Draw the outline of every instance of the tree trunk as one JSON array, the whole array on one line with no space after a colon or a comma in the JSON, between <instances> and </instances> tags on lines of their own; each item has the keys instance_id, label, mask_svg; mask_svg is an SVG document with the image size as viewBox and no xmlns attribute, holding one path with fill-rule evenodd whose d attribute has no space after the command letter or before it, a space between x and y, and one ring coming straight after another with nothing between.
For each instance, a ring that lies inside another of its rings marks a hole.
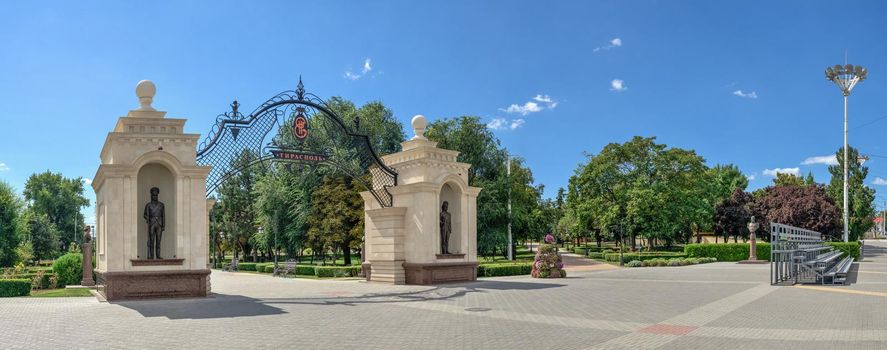
<instances>
[{"instance_id":1,"label":"tree trunk","mask_svg":"<svg viewBox=\"0 0 887 350\"><path fill-rule=\"evenodd\" d=\"M351 258L350 245L350 241L345 241L342 248L343 252L343 256L344 264L346 266L351 266L352 263Z\"/></svg>"},{"instance_id":2,"label":"tree trunk","mask_svg":"<svg viewBox=\"0 0 887 350\"><path fill-rule=\"evenodd\" d=\"M630 251L634 252L635 251L637 250L636 236L634 232L631 233L630 234Z\"/></svg>"}]
</instances>

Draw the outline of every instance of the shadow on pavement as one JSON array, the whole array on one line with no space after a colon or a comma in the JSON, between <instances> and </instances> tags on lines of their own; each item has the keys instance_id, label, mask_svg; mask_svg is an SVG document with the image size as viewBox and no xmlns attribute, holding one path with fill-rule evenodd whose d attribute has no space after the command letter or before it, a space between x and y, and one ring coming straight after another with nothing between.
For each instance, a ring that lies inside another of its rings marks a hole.
<instances>
[{"instance_id":1,"label":"shadow on pavement","mask_svg":"<svg viewBox=\"0 0 887 350\"><path fill-rule=\"evenodd\" d=\"M505 281L478 281L469 283L449 284L422 291L395 293L371 293L350 296L346 293L333 297L281 298L263 298L262 301L269 304L300 304L323 305L340 305L355 306L361 304L396 303L434 301L456 299L471 293L485 293L489 290L535 290L565 286L561 284L515 282Z\"/></svg>"},{"instance_id":2,"label":"shadow on pavement","mask_svg":"<svg viewBox=\"0 0 887 350\"><path fill-rule=\"evenodd\" d=\"M215 294L214 297L197 299L182 299L148 300L113 302L112 304L120 305L138 312L145 317L165 317L169 319L206 319L260 316L282 314L286 312L278 308L267 305L260 300L241 296L232 296Z\"/></svg>"}]
</instances>

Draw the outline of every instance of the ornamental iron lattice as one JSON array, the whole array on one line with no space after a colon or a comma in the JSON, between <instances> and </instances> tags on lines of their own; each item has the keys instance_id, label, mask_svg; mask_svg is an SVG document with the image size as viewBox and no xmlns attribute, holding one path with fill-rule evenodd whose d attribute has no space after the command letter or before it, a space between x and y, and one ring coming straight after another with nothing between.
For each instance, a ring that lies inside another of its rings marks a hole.
<instances>
[{"instance_id":1,"label":"ornamental iron lattice","mask_svg":"<svg viewBox=\"0 0 887 350\"><path fill-rule=\"evenodd\" d=\"M296 163L301 167L307 164L321 164L329 166L350 176L367 188L383 207L391 207L394 201L388 188L397 185L397 173L382 162L373 147L368 135L359 132L359 119L355 119L353 127L349 127L331 108L326 102L313 94L305 92L304 86L300 78L296 91L285 91L274 96L246 116L239 111L240 105L236 100L231 105L231 110L218 116L216 123L198 147L197 163L213 167L207 178L207 196L211 195L230 177L250 166L267 161L286 163L286 168L291 170L291 163Z\"/></svg>"}]
</instances>

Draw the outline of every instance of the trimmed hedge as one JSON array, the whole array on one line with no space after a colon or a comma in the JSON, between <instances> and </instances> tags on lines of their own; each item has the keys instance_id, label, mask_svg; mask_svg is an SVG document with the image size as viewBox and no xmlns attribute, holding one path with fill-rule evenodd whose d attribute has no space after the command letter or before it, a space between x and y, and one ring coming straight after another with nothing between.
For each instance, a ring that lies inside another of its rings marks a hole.
<instances>
[{"instance_id":1,"label":"trimmed hedge","mask_svg":"<svg viewBox=\"0 0 887 350\"><path fill-rule=\"evenodd\" d=\"M250 263L245 262L241 263L238 263L238 270L243 271L256 271L256 267L257 263Z\"/></svg>"},{"instance_id":2,"label":"trimmed hedge","mask_svg":"<svg viewBox=\"0 0 887 350\"><path fill-rule=\"evenodd\" d=\"M682 266L700 264L715 262L718 260L714 258L673 258L669 259L659 258L651 259L643 261L637 260L633 260L625 264L626 267L635 267L672 266Z\"/></svg>"},{"instance_id":3,"label":"trimmed hedge","mask_svg":"<svg viewBox=\"0 0 887 350\"><path fill-rule=\"evenodd\" d=\"M859 242L828 242L829 246L830 245L836 250L842 251L846 255L853 257L855 261L859 261L860 255L861 246Z\"/></svg>"},{"instance_id":4,"label":"trimmed hedge","mask_svg":"<svg viewBox=\"0 0 887 350\"><path fill-rule=\"evenodd\" d=\"M685 246L685 252L687 257L711 257L715 258L719 261L725 261L729 262L747 260L749 251L749 243L726 243L724 244L689 244ZM757 243L757 259L767 261L770 257L770 247L769 243Z\"/></svg>"},{"instance_id":5,"label":"trimmed hedge","mask_svg":"<svg viewBox=\"0 0 887 350\"><path fill-rule=\"evenodd\" d=\"M316 271L315 266L311 265L297 265L295 270L295 274L298 275L310 276L315 275Z\"/></svg>"},{"instance_id":6,"label":"trimmed hedge","mask_svg":"<svg viewBox=\"0 0 887 350\"><path fill-rule=\"evenodd\" d=\"M361 271L361 266L317 266L313 268L315 269L315 276L320 277L357 277Z\"/></svg>"},{"instance_id":7,"label":"trimmed hedge","mask_svg":"<svg viewBox=\"0 0 887 350\"><path fill-rule=\"evenodd\" d=\"M683 258L687 256L687 255L683 253L667 252L636 252L632 253L626 252L623 255L623 262L629 262L633 260L637 260L641 261L658 258ZM608 262L620 262L620 255L617 251L617 253L608 253L604 254L604 260Z\"/></svg>"},{"instance_id":8,"label":"trimmed hedge","mask_svg":"<svg viewBox=\"0 0 887 350\"><path fill-rule=\"evenodd\" d=\"M596 252L592 252L587 254L587 257L591 259L603 260L604 258L604 254L606 253Z\"/></svg>"},{"instance_id":9,"label":"trimmed hedge","mask_svg":"<svg viewBox=\"0 0 887 350\"><path fill-rule=\"evenodd\" d=\"M0 297L12 297L25 296L30 295L31 285L31 281L27 279L0 279Z\"/></svg>"},{"instance_id":10,"label":"trimmed hedge","mask_svg":"<svg viewBox=\"0 0 887 350\"><path fill-rule=\"evenodd\" d=\"M525 263L511 263L489 264L482 264L478 266L477 273L477 277L491 277L504 276L527 275L531 274L533 263L531 262L527 262Z\"/></svg>"}]
</instances>

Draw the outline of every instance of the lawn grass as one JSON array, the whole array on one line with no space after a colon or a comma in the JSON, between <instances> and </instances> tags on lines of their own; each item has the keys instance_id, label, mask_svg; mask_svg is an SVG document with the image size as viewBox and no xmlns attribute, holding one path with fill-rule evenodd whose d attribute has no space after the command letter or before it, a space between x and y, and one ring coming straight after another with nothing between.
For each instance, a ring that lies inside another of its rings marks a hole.
<instances>
[{"instance_id":1,"label":"lawn grass","mask_svg":"<svg viewBox=\"0 0 887 350\"><path fill-rule=\"evenodd\" d=\"M89 289L83 288L60 288L62 289L39 290L32 290L30 297L91 297L93 296Z\"/></svg>"}]
</instances>

